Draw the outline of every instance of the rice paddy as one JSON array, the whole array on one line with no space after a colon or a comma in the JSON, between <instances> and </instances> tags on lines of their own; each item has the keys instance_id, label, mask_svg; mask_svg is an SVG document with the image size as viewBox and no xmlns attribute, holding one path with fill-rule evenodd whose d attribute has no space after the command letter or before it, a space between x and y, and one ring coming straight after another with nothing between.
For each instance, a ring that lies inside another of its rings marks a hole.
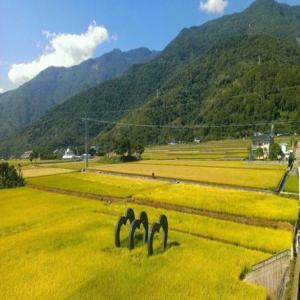
<instances>
[{"instance_id":1,"label":"rice paddy","mask_svg":"<svg viewBox=\"0 0 300 300\"><path fill-rule=\"evenodd\" d=\"M143 161L124 164L101 164L92 159L89 166L92 172L82 173L78 172L83 166L83 162L61 162L49 161L42 165L22 163L28 187L0 191L0 299L139 299L147 297L153 299L266 299L266 290L262 287L244 282L240 279L253 265L283 250L291 248L292 229L297 217L298 205L296 200L287 199L265 191L276 188L287 166L273 163L250 163L241 160L247 155L249 140L229 140L201 144L152 147L146 150ZM165 252L160 251L160 235L155 238L155 255L148 258L146 245L142 244L140 230L135 240L136 248L130 252L127 248L128 225L121 231L122 249L114 248L114 227L117 219L129 207L133 208L137 216L143 209L147 212L150 224L156 221L161 214L167 214L170 228L168 246ZM197 183L176 183L178 179L190 181ZM100 170L125 174L102 174ZM157 180L158 176L176 180ZM243 190L243 187L262 191ZM156 179L149 178L153 172Z\"/></svg>"},{"instance_id":2,"label":"rice paddy","mask_svg":"<svg viewBox=\"0 0 300 300\"><path fill-rule=\"evenodd\" d=\"M179 180L186 180L206 183L227 185L234 186L238 186L274 190L278 185L283 175L283 171L279 169L272 170L252 169L247 169L211 167L197 167L170 165L163 165L159 164L157 165L130 163L124 164L107 164L91 165L89 169L95 169L104 171L115 172L148 176L152 176L152 174L157 177L178 179Z\"/></svg>"},{"instance_id":3,"label":"rice paddy","mask_svg":"<svg viewBox=\"0 0 300 300\"><path fill-rule=\"evenodd\" d=\"M266 294L263 288L245 283L239 280L241 273L255 263L269 256L269 254L188 235L171 230L170 234L169 247L166 252L147 258L145 246L139 244L136 249L130 252L126 248L118 249L113 248L113 231L116 218L100 211L110 209L101 202L37 191L26 188L15 190L0 191L1 220L0 227L1 236L0 243L0 299L59 299L63 298L82 299L110 298L137 299L147 295L162 299L171 297L175 299L190 298L202 299L208 296L212 299L266 299ZM124 204L119 204L112 211L126 210ZM150 214L150 222L154 221Z\"/></svg>"},{"instance_id":4,"label":"rice paddy","mask_svg":"<svg viewBox=\"0 0 300 300\"><path fill-rule=\"evenodd\" d=\"M172 145L158 146L147 148L143 156L144 159L156 159L160 160L171 159L210 159L212 160L229 159L241 160L246 158L248 154L248 148L250 144L249 140L227 140L223 141L216 141L206 142L198 144L180 144Z\"/></svg>"},{"instance_id":5,"label":"rice paddy","mask_svg":"<svg viewBox=\"0 0 300 300\"><path fill-rule=\"evenodd\" d=\"M47 187L58 188L66 190L97 194L103 196L123 198L133 197L133 198L149 200L158 203L166 203L190 207L202 210L237 215L292 222L296 219L297 213L297 201L293 200L288 201L284 198L271 194L227 189L212 187L198 186L190 184L173 184L171 183L119 176L89 173L72 173L59 175L29 179L29 183L35 184Z\"/></svg>"},{"instance_id":6,"label":"rice paddy","mask_svg":"<svg viewBox=\"0 0 300 300\"><path fill-rule=\"evenodd\" d=\"M68 173L73 171L74 170L59 168L41 167L32 166L30 167L26 167L22 168L22 172L24 177L27 178L45 176L59 174Z\"/></svg>"}]
</instances>

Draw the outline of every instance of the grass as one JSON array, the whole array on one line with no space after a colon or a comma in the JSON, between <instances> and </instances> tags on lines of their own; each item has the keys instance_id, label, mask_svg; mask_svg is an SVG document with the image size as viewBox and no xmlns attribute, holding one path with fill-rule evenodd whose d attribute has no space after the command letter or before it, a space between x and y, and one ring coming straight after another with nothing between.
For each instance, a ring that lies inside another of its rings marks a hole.
<instances>
[{"instance_id":1,"label":"grass","mask_svg":"<svg viewBox=\"0 0 300 300\"><path fill-rule=\"evenodd\" d=\"M295 222L297 215L297 201L291 200L271 194L255 192L242 191L211 187L198 186L190 184L174 184L157 181L148 180L118 176L89 173L73 173L30 179L28 182L43 186L81 192L98 194L103 196L120 197L126 198L132 196L139 199L149 200L153 202L175 204L203 210L249 217L253 217L281 221Z\"/></svg>"},{"instance_id":2,"label":"grass","mask_svg":"<svg viewBox=\"0 0 300 300\"><path fill-rule=\"evenodd\" d=\"M299 180L297 175L295 174L290 174L288 177L288 178L285 185L285 190L286 192L297 193L299 192Z\"/></svg>"},{"instance_id":3,"label":"grass","mask_svg":"<svg viewBox=\"0 0 300 300\"><path fill-rule=\"evenodd\" d=\"M113 246L113 235L116 218L100 212L103 209L110 209L101 202L35 191L28 188L20 188L19 190L0 191L0 230L1 234L0 245L0 299L60 299L64 298L77 299L140 299L148 295L155 299L164 299L168 298L181 299L189 298L200 299L265 299L266 295L263 288L240 281L239 276L246 269L269 256L268 254L191 236L171 231L168 250L164 253L147 258L145 246L139 244L137 248L131 252L124 248L116 250ZM120 203L119 209L126 209ZM154 221L150 215L150 222Z\"/></svg>"},{"instance_id":4,"label":"grass","mask_svg":"<svg viewBox=\"0 0 300 300\"><path fill-rule=\"evenodd\" d=\"M194 166L195 167L176 165L164 165L158 164L156 165L132 163L125 164L107 164L91 165L89 169L95 169L99 170L142 175L151 176L153 172L158 177L171 178L180 180L188 180L207 183L229 185L274 190L277 186L280 180L283 175L283 171L280 169L271 170L253 169L242 169L234 168Z\"/></svg>"}]
</instances>

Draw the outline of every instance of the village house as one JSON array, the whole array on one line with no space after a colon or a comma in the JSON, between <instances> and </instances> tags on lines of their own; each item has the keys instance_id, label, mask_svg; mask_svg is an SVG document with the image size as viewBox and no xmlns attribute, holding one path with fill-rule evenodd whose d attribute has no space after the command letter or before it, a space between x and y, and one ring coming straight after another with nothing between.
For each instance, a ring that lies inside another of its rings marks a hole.
<instances>
[{"instance_id":1,"label":"village house","mask_svg":"<svg viewBox=\"0 0 300 300\"><path fill-rule=\"evenodd\" d=\"M72 150L68 148L65 152L65 153L62 158L64 160L79 160L82 159L78 156L76 156Z\"/></svg>"},{"instance_id":2,"label":"village house","mask_svg":"<svg viewBox=\"0 0 300 300\"><path fill-rule=\"evenodd\" d=\"M21 159L29 159L31 155L33 152L34 151L27 151L25 152L21 155Z\"/></svg>"},{"instance_id":3,"label":"village house","mask_svg":"<svg viewBox=\"0 0 300 300\"><path fill-rule=\"evenodd\" d=\"M274 137L270 134L255 133L252 139L252 143L251 150L253 156L255 157L256 153L256 151L258 148L262 148L264 153L262 157L259 158L266 159L269 157L270 147L274 142Z\"/></svg>"},{"instance_id":4,"label":"village house","mask_svg":"<svg viewBox=\"0 0 300 300\"><path fill-rule=\"evenodd\" d=\"M282 143L281 142L280 147L285 159L288 160L291 154L293 154L293 150L289 150L288 145L287 143Z\"/></svg>"}]
</instances>

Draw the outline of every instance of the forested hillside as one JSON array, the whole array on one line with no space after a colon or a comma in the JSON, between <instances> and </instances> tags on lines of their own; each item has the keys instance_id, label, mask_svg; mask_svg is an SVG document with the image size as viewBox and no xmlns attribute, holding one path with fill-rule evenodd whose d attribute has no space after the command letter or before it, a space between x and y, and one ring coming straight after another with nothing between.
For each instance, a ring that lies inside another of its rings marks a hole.
<instances>
[{"instance_id":1,"label":"forested hillside","mask_svg":"<svg viewBox=\"0 0 300 300\"><path fill-rule=\"evenodd\" d=\"M19 133L0 143L0 155L7 155L36 147L51 149L69 146L82 146L84 129L82 119L85 114L93 118L110 121L118 121L160 125L177 125L214 124L251 121L292 119L296 116L294 111L298 101L294 89L274 93L279 88L292 86L298 79L299 54L300 8L278 3L272 0L258 0L242 13L222 17L198 27L183 30L166 48L163 52L147 64L132 67L122 76L77 94L49 112L43 118ZM189 140L195 136L216 137L224 134L237 135L250 134L253 128L232 128L226 131L207 129L188 131L163 128L153 129L129 128L105 124L89 123L89 135L99 143L108 145L108 141L127 134L132 138L141 138L148 143L156 143L165 142L171 139ZM159 98L155 96L159 89Z\"/></svg>"},{"instance_id":2,"label":"forested hillside","mask_svg":"<svg viewBox=\"0 0 300 300\"><path fill-rule=\"evenodd\" d=\"M45 114L48 110L65 101L67 97L74 95L78 91L87 89L103 82L121 75L132 65L144 63L149 61L155 57L158 53L145 48L140 48L125 52L116 49L95 59L90 59L84 62L79 65L68 68L60 67L51 67L42 72L32 80L18 88L0 95L0 138L5 137L23 127L30 124Z\"/></svg>"},{"instance_id":3,"label":"forested hillside","mask_svg":"<svg viewBox=\"0 0 300 300\"><path fill-rule=\"evenodd\" d=\"M286 40L278 39L267 36L246 36L239 38L232 38L219 44L211 49L204 57L194 60L189 67L173 78L165 88L161 90L159 97L154 97L144 105L119 121L126 124L145 124L145 127L119 126L101 133L95 143L108 148L115 142L125 137L133 141L140 140L147 144L158 143L165 143L169 141L193 141L195 137L208 138L241 137L248 136L258 130L271 130L268 125L259 125L262 123L276 121L281 123L275 127L278 132L295 132L300 125L296 123L286 123L284 121L299 120L300 114L300 47ZM226 125L238 125L240 124L254 124L249 126L225 127ZM219 125L224 124L224 127L218 128L210 127ZM152 128L146 126L151 124L159 125Z\"/></svg>"}]
</instances>

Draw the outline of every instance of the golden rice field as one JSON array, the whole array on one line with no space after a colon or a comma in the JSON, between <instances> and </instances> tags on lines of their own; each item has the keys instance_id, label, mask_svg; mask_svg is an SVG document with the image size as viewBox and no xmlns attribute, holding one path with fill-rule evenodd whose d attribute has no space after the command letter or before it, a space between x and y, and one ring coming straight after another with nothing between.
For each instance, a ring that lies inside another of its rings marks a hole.
<instances>
[{"instance_id":1,"label":"golden rice field","mask_svg":"<svg viewBox=\"0 0 300 300\"><path fill-rule=\"evenodd\" d=\"M135 164L158 165L184 166L188 166L193 167L193 166L200 167L211 167L236 169L257 169L262 170L260 169L267 170L284 170L287 168L287 164L268 163L264 162L263 163L254 161L253 162L241 161L226 161L204 160L140 160L142 161L135 162ZM92 166L96 166L97 164L93 162Z\"/></svg>"},{"instance_id":2,"label":"golden rice field","mask_svg":"<svg viewBox=\"0 0 300 300\"><path fill-rule=\"evenodd\" d=\"M30 166L22 168L22 173L25 178L37 177L41 176L45 176L59 174L74 172L70 169L57 168L45 167L38 167L34 166L28 167Z\"/></svg>"},{"instance_id":3,"label":"golden rice field","mask_svg":"<svg viewBox=\"0 0 300 300\"><path fill-rule=\"evenodd\" d=\"M67 174L28 179L29 183L35 184L47 187L58 188L73 191L96 194L103 196L119 197L123 198L132 197L139 199L143 199L158 203L166 203L179 205L194 208L201 210L230 214L240 216L244 216L283 221L294 222L297 216L297 200L288 200L272 194L211 187L200 186L191 184L175 184L164 182L119 176L90 173L72 173Z\"/></svg>"},{"instance_id":4,"label":"golden rice field","mask_svg":"<svg viewBox=\"0 0 300 300\"><path fill-rule=\"evenodd\" d=\"M31 165L40 165L54 163L54 164L59 162L59 160L46 160L34 159L31 163L29 159L11 159L6 161L5 160L1 160L4 162L8 162L9 164L17 166L20 165L23 167Z\"/></svg>"},{"instance_id":5,"label":"golden rice field","mask_svg":"<svg viewBox=\"0 0 300 300\"><path fill-rule=\"evenodd\" d=\"M15 190L0 190L0 299L139 299L149 295L156 299L266 299L265 289L243 282L239 278L242 273L256 263L268 257L270 254L180 233L171 229L168 250L149 258L146 254L146 247L140 243L131 253L125 247L117 250L113 246L113 235L116 216L125 210L126 206L122 204L107 205L97 201L36 191L26 187ZM170 215L170 225L183 226L180 221L184 214L174 212L175 215ZM150 223L158 218L148 208ZM190 220L191 226L197 226L198 220ZM178 222L173 224L176 214L181 216ZM127 236L123 230L123 237Z\"/></svg>"},{"instance_id":6,"label":"golden rice field","mask_svg":"<svg viewBox=\"0 0 300 300\"><path fill-rule=\"evenodd\" d=\"M224 159L236 159L240 160L245 158L248 153L248 148L250 144L250 140L225 140L221 141L213 141L205 142L198 144L184 144L170 145L154 146L146 149L145 153L143 155L143 159L156 159L160 160L169 159L209 159L213 160Z\"/></svg>"},{"instance_id":7,"label":"golden rice field","mask_svg":"<svg viewBox=\"0 0 300 300\"><path fill-rule=\"evenodd\" d=\"M219 184L235 186L249 187L263 189L276 189L283 175L283 170L279 169L272 170L250 169L227 168L213 167L197 167L170 165L165 165L157 164L157 165L130 163L124 164L107 164L91 165L89 169L94 169L99 170L141 175L150 176L154 173L156 177L169 178L181 180L187 180L205 183Z\"/></svg>"}]
</instances>

